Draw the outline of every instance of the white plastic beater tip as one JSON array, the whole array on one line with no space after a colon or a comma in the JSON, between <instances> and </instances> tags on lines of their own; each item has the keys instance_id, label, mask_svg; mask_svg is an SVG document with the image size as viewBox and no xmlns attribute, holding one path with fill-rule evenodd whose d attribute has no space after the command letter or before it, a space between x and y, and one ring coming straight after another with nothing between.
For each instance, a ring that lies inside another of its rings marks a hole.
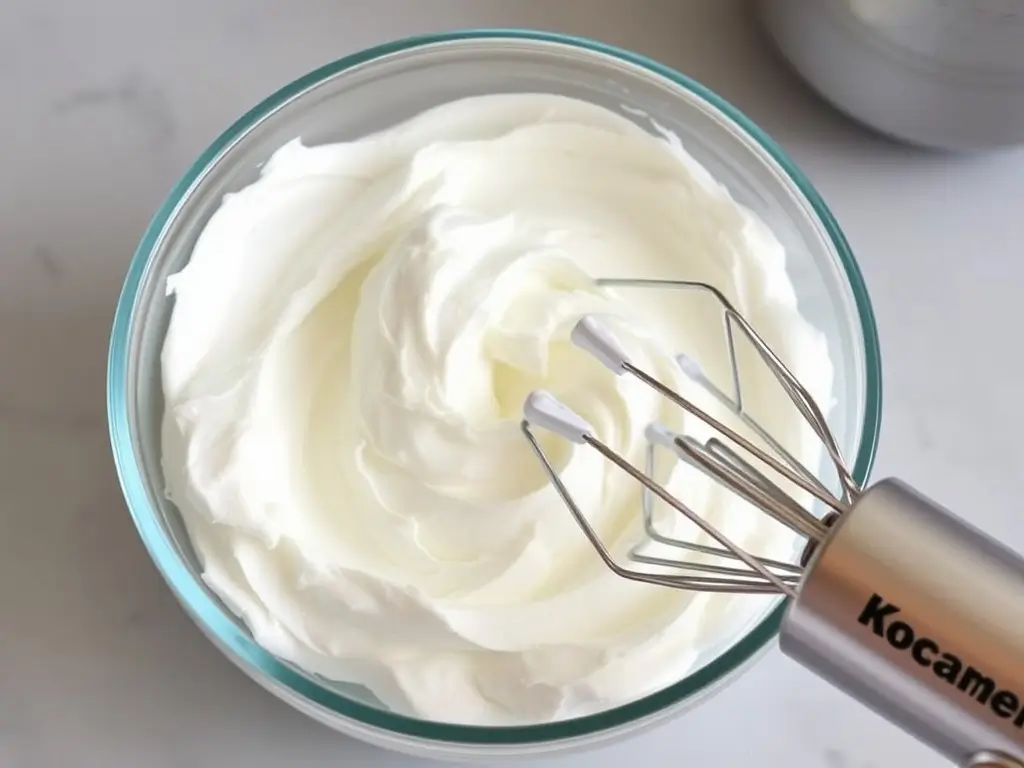
<instances>
[{"instance_id":1,"label":"white plastic beater tip","mask_svg":"<svg viewBox=\"0 0 1024 768\"><path fill-rule=\"evenodd\" d=\"M675 449L675 440L677 436L665 426L659 422L652 422L645 428L645 437L649 443L670 448Z\"/></svg>"},{"instance_id":2,"label":"white plastic beater tip","mask_svg":"<svg viewBox=\"0 0 1024 768\"><path fill-rule=\"evenodd\" d=\"M546 391L538 390L529 394L523 406L524 417L528 424L550 431L574 443L581 444L585 442L585 438L591 436L593 431L589 423Z\"/></svg>"},{"instance_id":3,"label":"white plastic beater tip","mask_svg":"<svg viewBox=\"0 0 1024 768\"><path fill-rule=\"evenodd\" d=\"M579 348L589 353L610 370L617 375L624 373L624 365L630 361L628 355L607 327L593 315L586 315L580 319L570 334L571 341Z\"/></svg>"},{"instance_id":4,"label":"white plastic beater tip","mask_svg":"<svg viewBox=\"0 0 1024 768\"><path fill-rule=\"evenodd\" d=\"M684 354L679 354L676 358L677 363L684 374L691 379L697 381L701 381L706 378L702 367L696 360Z\"/></svg>"}]
</instances>

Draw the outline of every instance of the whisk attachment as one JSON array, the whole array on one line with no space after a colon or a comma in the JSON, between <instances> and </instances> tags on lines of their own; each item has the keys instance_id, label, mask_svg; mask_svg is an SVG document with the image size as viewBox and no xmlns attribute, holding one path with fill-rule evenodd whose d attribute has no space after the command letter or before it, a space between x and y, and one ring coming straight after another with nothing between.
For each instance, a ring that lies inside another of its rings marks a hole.
<instances>
[{"instance_id":1,"label":"whisk attachment","mask_svg":"<svg viewBox=\"0 0 1024 768\"><path fill-rule=\"evenodd\" d=\"M609 329L595 315L582 318L571 333L571 340L617 376L631 376L688 413L678 432L660 422L646 425L642 469L611 448L587 421L547 392L533 392L526 400L521 428L552 484L603 562L620 577L662 586L699 592L777 594L792 597L779 626L780 649L788 657L868 706L959 765L1024 768L1024 665L1020 664L1024 641L1024 558L902 482L889 478L862 490L852 476L821 412L809 393L717 289L699 282L601 279L604 286L698 290L715 298L723 308L723 333L732 375L732 392L718 387L691 356L677 355L678 370L688 381L682 391L709 397L736 417L743 435L635 364ZM578 451L593 450L640 483L639 507L644 536L623 555L613 555L578 506L533 431L542 429L573 443ZM754 556L658 482L655 470L660 451L700 472L808 541L799 565ZM764 364L821 442L839 480L836 493L793 456L749 413L741 391L735 340L744 335ZM655 524L655 504L661 502L682 515L707 536L692 540L664 534ZM807 501L827 511L820 519L807 508Z\"/></svg>"},{"instance_id":2,"label":"whisk attachment","mask_svg":"<svg viewBox=\"0 0 1024 768\"><path fill-rule=\"evenodd\" d=\"M599 439L588 422L547 392L533 392L525 402L522 431L541 462L554 488L606 565L622 577L664 586L708 592L745 593L781 593L794 598L803 570L797 565L756 556L739 546L654 479L655 451L666 449L808 541L803 560L828 533L830 522L846 512L861 490L847 467L824 417L813 398L720 291L705 283L688 281L606 280L597 281L604 286L654 287L701 291L716 299L723 309L723 335L730 365L733 393L718 388L693 358L679 354L675 361L683 374L731 411L768 449L762 448L635 364L610 329L595 315L584 316L570 333L571 341L615 374L632 376L713 430L717 435L701 441L689 435L676 434L660 423L647 425L645 468L637 468ZM532 426L546 430L576 444L591 448L643 485L640 510L646 538L627 552L628 561L660 569L653 573L617 563L577 505L533 433ZM821 441L839 479L840 493L834 494L773 437L745 410L735 344L737 333L747 338L797 409ZM656 498L683 515L715 542L715 546L668 536L655 530L653 509ZM782 480L823 505L829 513L821 520L785 490ZM651 555L647 545L652 542L691 555L678 558Z\"/></svg>"}]
</instances>

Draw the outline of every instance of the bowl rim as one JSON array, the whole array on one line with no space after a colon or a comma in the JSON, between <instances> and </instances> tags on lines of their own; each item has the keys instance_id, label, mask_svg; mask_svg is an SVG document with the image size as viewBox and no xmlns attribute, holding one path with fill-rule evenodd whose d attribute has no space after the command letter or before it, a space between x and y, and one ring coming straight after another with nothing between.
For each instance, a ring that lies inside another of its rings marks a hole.
<instances>
[{"instance_id":1,"label":"bowl rim","mask_svg":"<svg viewBox=\"0 0 1024 768\"><path fill-rule=\"evenodd\" d=\"M640 54L583 37L526 29L483 28L406 37L371 47L328 63L282 87L238 119L213 142L186 171L156 212L131 259L114 316L107 368L108 426L115 465L127 506L149 555L172 591L200 627L215 636L221 648L229 648L249 675L266 676L312 704L373 729L431 742L451 742L474 745L522 745L565 741L625 728L710 689L754 660L777 633L788 601L782 600L749 632L713 661L673 684L641 699L595 714L550 723L508 726L478 726L422 720L367 705L318 684L316 680L263 650L188 571L150 505L132 442L128 404L129 343L138 293L152 253L183 198L216 158L262 119L310 87L354 67L400 52L459 41L513 40L555 44L610 57L659 75L710 104L748 134L782 169L811 206L837 252L852 293L863 336L866 386L864 416L859 450L853 465L853 476L863 484L870 474L878 443L882 401L880 349L873 310L861 271L837 222L815 189L777 144L738 109L693 79Z\"/></svg>"}]
</instances>

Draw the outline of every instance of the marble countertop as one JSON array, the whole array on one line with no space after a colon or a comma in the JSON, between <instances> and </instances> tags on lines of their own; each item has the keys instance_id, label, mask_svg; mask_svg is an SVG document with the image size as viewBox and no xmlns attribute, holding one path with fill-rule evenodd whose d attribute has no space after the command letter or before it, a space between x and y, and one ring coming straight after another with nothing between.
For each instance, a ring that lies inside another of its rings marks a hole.
<instances>
[{"instance_id":1,"label":"marble countertop","mask_svg":"<svg viewBox=\"0 0 1024 768\"><path fill-rule=\"evenodd\" d=\"M1019 331L1010 323L1023 284L1024 152L970 157L938 156L895 146L852 125L822 105L771 57L750 23L743 0L373 0L5 0L0 7L0 89L8 103L0 128L3 168L0 190L0 726L0 764L6 768L139 766L173 768L366 765L410 768L421 763L355 743L297 714L246 679L205 640L180 610L146 557L127 515L110 460L104 415L104 366L112 311L125 268L148 219L179 174L222 128L273 89L326 61L385 39L422 31L469 26L534 26L590 36L646 53L702 81L736 104L775 137L806 171L835 212L859 257L875 303L884 352L885 417L876 475L900 474L1020 549L1024 541L1015 488L1024 453L1015 436L1024 426L1024 411L1009 407L1024 378ZM531 762L533 766L607 768L626 764L856 768L889 765L940 766L941 760L774 652L739 682L693 713L636 739L592 754Z\"/></svg>"}]
</instances>

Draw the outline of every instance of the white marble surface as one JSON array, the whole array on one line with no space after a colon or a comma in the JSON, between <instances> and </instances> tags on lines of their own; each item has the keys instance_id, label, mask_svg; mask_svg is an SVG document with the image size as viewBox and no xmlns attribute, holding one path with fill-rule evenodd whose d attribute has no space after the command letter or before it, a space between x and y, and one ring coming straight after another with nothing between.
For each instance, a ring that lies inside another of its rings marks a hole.
<instances>
[{"instance_id":1,"label":"white marble surface","mask_svg":"<svg viewBox=\"0 0 1024 768\"><path fill-rule=\"evenodd\" d=\"M420 763L364 747L307 720L258 689L211 647L173 602L136 538L116 484L108 450L104 411L104 364L111 314L124 270L148 218L186 164L228 123L272 89L328 60L387 38L434 29L494 25L542 27L597 37L644 52L701 80L737 104L778 139L817 184L844 227L866 273L880 323L885 365L885 424L876 474L903 474L1019 548L1024 545L1015 481L1024 459L1018 438L1024 419L1013 394L1024 379L1019 330L1011 323L1024 282L1024 152L969 158L938 157L891 145L849 124L808 95L766 51L738 2L690 0L167 0L6 0L0 6L0 90L7 104L0 126L0 521L0 763L4 768L364 766L412 766ZM939 766L939 760L774 652L739 683L693 714L636 740L582 757L535 761L532 766L609 768L637 760L648 765L785 765L800 768L866 768L887 765Z\"/></svg>"}]
</instances>

